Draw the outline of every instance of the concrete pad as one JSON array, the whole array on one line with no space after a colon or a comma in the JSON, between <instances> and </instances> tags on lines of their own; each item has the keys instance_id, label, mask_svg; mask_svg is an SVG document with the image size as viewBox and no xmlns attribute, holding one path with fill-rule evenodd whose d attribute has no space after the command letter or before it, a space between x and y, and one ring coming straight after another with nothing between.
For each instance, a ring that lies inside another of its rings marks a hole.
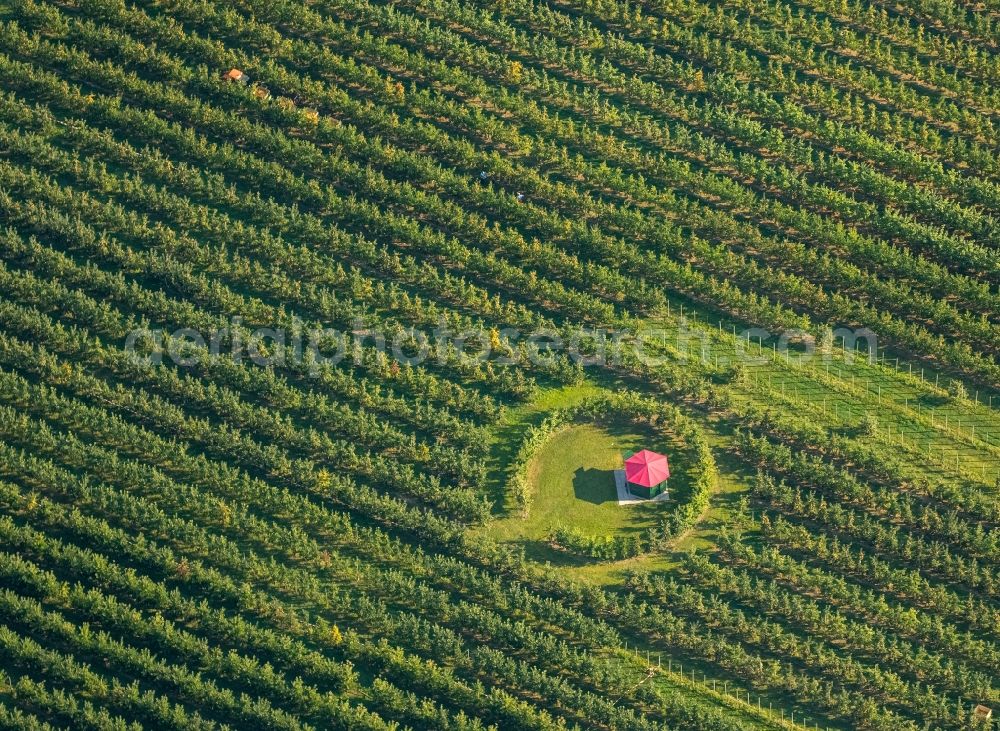
<instances>
[{"instance_id":1,"label":"concrete pad","mask_svg":"<svg viewBox=\"0 0 1000 731\"><path fill-rule=\"evenodd\" d=\"M625 471L622 469L613 471L616 485L619 506L653 502L664 502L668 500L669 491L664 492L651 499L643 498L634 495L629 492L626 485Z\"/></svg>"}]
</instances>

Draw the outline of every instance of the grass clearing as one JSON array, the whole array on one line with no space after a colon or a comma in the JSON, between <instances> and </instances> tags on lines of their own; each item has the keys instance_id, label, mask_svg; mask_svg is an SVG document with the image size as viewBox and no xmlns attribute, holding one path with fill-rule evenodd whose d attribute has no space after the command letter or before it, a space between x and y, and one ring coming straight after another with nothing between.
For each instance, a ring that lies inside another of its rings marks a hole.
<instances>
[{"instance_id":1,"label":"grass clearing","mask_svg":"<svg viewBox=\"0 0 1000 731\"><path fill-rule=\"evenodd\" d=\"M665 511L669 511L672 501L625 506L618 506L613 471L621 467L623 453L645 447L666 452L669 456L677 453L681 445L664 441L663 435L650 428L630 423L609 422L600 424L581 423L569 426L555 433L535 456L528 467L529 479L535 487L534 503L527 519L515 514L496 521L488 528L493 535L503 540L519 543L530 558L562 567L578 578L603 584L615 581L620 572L629 568L663 569L669 565L665 556L649 555L616 562L605 562L573 556L552 548L546 539L552 529L560 525L572 526L586 533L600 535L640 531L655 526ZM672 481L675 490L683 490L684 470L678 467L673 469Z\"/></svg>"}]
</instances>

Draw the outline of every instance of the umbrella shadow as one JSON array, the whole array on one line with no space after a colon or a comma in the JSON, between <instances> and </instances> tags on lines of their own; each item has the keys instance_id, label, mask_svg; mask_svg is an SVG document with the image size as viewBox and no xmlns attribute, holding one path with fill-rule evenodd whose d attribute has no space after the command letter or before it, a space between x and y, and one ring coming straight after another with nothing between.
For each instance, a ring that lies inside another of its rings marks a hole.
<instances>
[{"instance_id":1,"label":"umbrella shadow","mask_svg":"<svg viewBox=\"0 0 1000 731\"><path fill-rule=\"evenodd\" d=\"M615 483L613 470L580 467L575 471L573 479L573 486L575 497L580 500L599 505L604 503L617 501L617 491Z\"/></svg>"}]
</instances>

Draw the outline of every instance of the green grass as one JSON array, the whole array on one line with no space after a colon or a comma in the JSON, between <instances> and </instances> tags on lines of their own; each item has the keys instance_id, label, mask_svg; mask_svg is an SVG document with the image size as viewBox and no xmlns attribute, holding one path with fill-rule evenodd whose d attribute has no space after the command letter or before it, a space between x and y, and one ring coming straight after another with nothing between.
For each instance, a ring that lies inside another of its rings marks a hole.
<instances>
[{"instance_id":1,"label":"green grass","mask_svg":"<svg viewBox=\"0 0 1000 731\"><path fill-rule=\"evenodd\" d=\"M889 359L875 364L835 349L828 365L817 358L801 364L771 351L766 344L744 348L757 359L749 365L749 382L726 386L737 403L751 403L800 416L837 434L875 443L886 451L908 457L900 477L928 476L941 481L976 485L989 494L1000 468L1000 399L989 405L987 397L959 403L943 393L948 378ZM713 551L720 529L732 523L735 506L748 491L753 471L731 454L732 424L690 411L700 421L714 450L719 470L718 488L699 523L675 540L669 552L618 562L601 562L574 558L549 547L545 538L553 526L561 523L595 535L640 529L654 519L637 506L618 508L611 470L620 464L621 452L650 444L653 434L629 424L578 424L555 434L529 465L529 477L537 488L530 516L500 517L485 529L497 538L522 545L528 557L555 566L568 578L614 588L621 585L622 574L629 569L671 572L686 551ZM591 370L584 385L541 390L532 402L507 413L491 452L497 475L503 475L518 437L529 424L536 424L550 411L619 387L607 372ZM731 361L743 350L727 328L694 323L709 342L707 358ZM717 703L708 689L683 686L676 672L657 677L656 684L708 704ZM792 725L768 718L766 705L763 719L744 706L741 716L753 726L762 728ZM856 427L867 412L875 415L881 428L871 437L856 435ZM684 658L685 671L713 673L712 667L696 659Z\"/></svg>"},{"instance_id":2,"label":"green grass","mask_svg":"<svg viewBox=\"0 0 1000 731\"><path fill-rule=\"evenodd\" d=\"M586 399L601 394L602 388L588 381L583 383L559 388L548 388L539 390L534 399L529 402L507 410L500 422L494 430L487 454L489 495L499 516L506 514L509 507L505 503L504 487L506 482L506 472L521 442L521 438L525 430L541 421L552 410L570 407Z\"/></svg>"},{"instance_id":3,"label":"green grass","mask_svg":"<svg viewBox=\"0 0 1000 731\"><path fill-rule=\"evenodd\" d=\"M522 545L529 558L558 567L562 575L575 580L613 587L627 570L667 571L676 566L682 551L712 549L718 529L727 524L732 506L748 488L747 475L724 450L730 436L707 423L709 437L720 459L719 489L701 522L677 540L674 550L666 554L652 554L619 562L605 562L576 558L551 548L544 539L555 524L563 523L593 534L634 531L655 524L659 511L670 509L670 502L620 507L611 471L621 466L622 452L644 446L660 449L675 457L672 478L675 491L684 491L677 479L684 480L681 445L667 441L661 433L630 423L573 424L554 434L529 464L529 477L536 487L535 502L527 519L514 514L494 521L487 529L495 538ZM707 707L724 707L753 729L792 729L801 727L781 721L751 704L723 694L721 681L716 694L701 678L710 668L703 663L684 660L685 674L681 676L675 659L673 672L667 672L667 654L654 653L654 657L662 657L663 667L652 683L664 691L678 694ZM513 432L537 421L551 409L570 406L585 398L598 395L603 389L589 382L578 386L540 392L538 399L508 414L505 427ZM624 662L635 666L634 682L639 682L644 675L644 661L630 653L621 653ZM687 673L695 668L698 681L691 680Z\"/></svg>"},{"instance_id":4,"label":"green grass","mask_svg":"<svg viewBox=\"0 0 1000 731\"><path fill-rule=\"evenodd\" d=\"M678 537L673 545L672 559L677 562L683 553L691 551L713 550L719 530L731 523L731 513L742 495L748 492L753 475L750 469L728 452L732 439L732 434L713 421L704 423L707 438L713 450L718 470L716 490L712 496L709 507L698 523L686 533Z\"/></svg>"},{"instance_id":5,"label":"green grass","mask_svg":"<svg viewBox=\"0 0 1000 731\"><path fill-rule=\"evenodd\" d=\"M666 566L664 556L646 556L619 562L603 562L575 557L552 548L546 539L552 529L559 525L572 526L586 533L602 535L640 531L656 525L659 518L670 509L670 501L627 506L618 506L613 470L621 467L623 452L647 447L676 455L679 444L666 442L663 435L637 425L617 423L587 424L570 425L553 435L528 465L528 477L535 489L533 505L528 516L510 515L493 523L489 529L496 538L522 545L530 558L560 566L576 578L603 583L616 581L621 571L629 567L662 568ZM683 470L675 468L674 489L682 491Z\"/></svg>"},{"instance_id":6,"label":"green grass","mask_svg":"<svg viewBox=\"0 0 1000 731\"><path fill-rule=\"evenodd\" d=\"M739 347L729 328L690 320L686 326L705 335L708 360L731 361L744 351L757 359L749 366L750 382L728 387L734 399L801 415L839 435L853 436L865 412L877 416L880 428L876 436L855 438L876 442L888 451L909 456L902 478L928 476L936 480L978 485L983 492L991 493L1000 470L1000 412L984 403L952 401L935 384L939 376L889 360L879 364L835 350L828 365L817 357L803 365L755 344ZM538 486L531 514L525 519L498 509L498 517L486 530L502 540L521 543L529 557L563 567L577 579L614 585L625 568L670 570L684 551L712 550L719 529L729 523L732 507L749 488L750 473L727 453L731 437L727 425L701 418L719 462L719 487L703 519L675 542L669 554L610 564L573 559L549 547L544 539L553 526L562 523L592 534L641 529L650 522L640 509L635 515L624 515L613 500L614 488L610 470L619 463L621 452L648 444L630 427L623 432L620 426L579 426L555 436L535 458L530 476ZM534 400L507 413L490 448L491 481L498 506L503 506L502 492L506 471L524 429L539 422L548 412L619 387L608 372L591 370L584 384L540 391ZM656 322L668 330L677 324L676 317L665 316Z\"/></svg>"},{"instance_id":7,"label":"green grass","mask_svg":"<svg viewBox=\"0 0 1000 731\"><path fill-rule=\"evenodd\" d=\"M1000 476L1000 398L970 387L970 400L962 402L949 398L943 389L951 379L922 366L915 366L881 354L878 363L871 363L865 354L843 353L838 342L826 363L819 354L800 362L793 353L787 359L772 349L773 344L736 342L729 323L710 320L703 312L700 319L689 319L694 310L686 309L684 326L689 334L688 350L692 359L701 358L701 350L709 362L745 362L751 382L743 386L732 385L729 390L738 401L749 402L781 412L797 414L840 434L850 435L867 412L877 417L881 428L875 437L864 437L882 444L887 450L906 453L914 469L901 477L929 476L935 480L977 484L990 491ZM675 334L679 327L679 312L660 316L649 324ZM667 346L676 345L668 337Z\"/></svg>"}]
</instances>

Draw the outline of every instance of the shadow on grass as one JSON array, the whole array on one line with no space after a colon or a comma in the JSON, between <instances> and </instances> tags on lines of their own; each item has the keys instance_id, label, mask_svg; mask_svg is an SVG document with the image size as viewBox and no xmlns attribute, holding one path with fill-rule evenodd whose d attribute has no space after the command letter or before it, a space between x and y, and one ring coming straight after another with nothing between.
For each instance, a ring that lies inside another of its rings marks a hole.
<instances>
[{"instance_id":1,"label":"shadow on grass","mask_svg":"<svg viewBox=\"0 0 1000 731\"><path fill-rule=\"evenodd\" d=\"M952 403L952 399L946 396L934 394L923 394L912 402L924 408L937 408L945 406Z\"/></svg>"},{"instance_id":2,"label":"shadow on grass","mask_svg":"<svg viewBox=\"0 0 1000 731\"><path fill-rule=\"evenodd\" d=\"M573 482L574 494L577 499L595 504L601 504L617 501L617 490L615 485L614 474L612 470L603 470L595 468L579 468L574 473Z\"/></svg>"},{"instance_id":3,"label":"shadow on grass","mask_svg":"<svg viewBox=\"0 0 1000 731\"><path fill-rule=\"evenodd\" d=\"M579 555L556 549L547 540L540 539L536 540L524 540L520 542L524 549L526 557L539 563L546 563L558 567L578 567L598 563L599 559Z\"/></svg>"},{"instance_id":4,"label":"shadow on grass","mask_svg":"<svg viewBox=\"0 0 1000 731\"><path fill-rule=\"evenodd\" d=\"M498 516L508 515L513 508L507 504L505 491L507 480L507 472L526 432L530 428L539 424L546 415L542 412L528 414L514 422L502 424L497 427L487 455L487 484L488 496L493 506L493 515Z\"/></svg>"}]
</instances>

